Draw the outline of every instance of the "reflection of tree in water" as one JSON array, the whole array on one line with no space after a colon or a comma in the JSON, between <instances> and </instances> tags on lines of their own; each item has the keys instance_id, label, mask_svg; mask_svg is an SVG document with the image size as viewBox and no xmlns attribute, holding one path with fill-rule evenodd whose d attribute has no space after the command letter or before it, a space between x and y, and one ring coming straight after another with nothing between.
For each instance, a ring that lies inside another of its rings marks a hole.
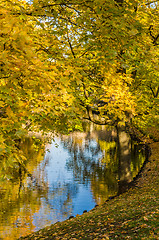
<instances>
[{"instance_id":1,"label":"reflection of tree in water","mask_svg":"<svg viewBox=\"0 0 159 240\"><path fill-rule=\"evenodd\" d=\"M140 146L132 142L126 133L119 128L117 133L114 129L107 131L105 129L91 128L86 132L80 133L74 133L69 136L61 136L61 143L68 152L70 157L67 160L67 170L73 173L74 180L68 181L56 182L52 183L52 186L49 186L47 177L45 173L46 166L49 165L49 159L45 158L41 165L39 164L43 157L42 152L32 150L28 138L24 146L28 160L25 164L25 168L13 167L15 168L9 168L6 173L0 169L0 181L1 185L0 190L0 215L1 221L0 232L3 233L3 237L8 235L7 229L9 224L9 229L11 233L9 236L10 239L18 238L21 234L29 233L35 229L33 222L33 216L44 206L45 210L44 215L48 216L50 212L54 214L56 221L62 219L62 217L67 218L72 212L72 199L75 198L79 190L79 184L83 184L87 186L90 183L93 196L97 203L103 203L109 196L116 195L119 191L123 183L131 181L138 173L144 161L144 151L139 151ZM2 180L5 174L5 179L9 178L11 180Z\"/></svg>"},{"instance_id":2,"label":"reflection of tree in water","mask_svg":"<svg viewBox=\"0 0 159 240\"><path fill-rule=\"evenodd\" d=\"M70 155L69 159L67 161L67 167L68 171L72 170L75 178L78 182L83 184L87 184L87 182L90 178L96 166L99 164L98 161L99 156L102 154L100 148L99 144L98 144L92 139L90 139L89 135L85 136L80 142L78 138L74 138L71 136L61 140L64 145L65 148L66 146L68 150Z\"/></svg>"},{"instance_id":3,"label":"reflection of tree in water","mask_svg":"<svg viewBox=\"0 0 159 240\"><path fill-rule=\"evenodd\" d=\"M143 165L144 161L148 158L148 151L147 147L141 144L139 144L132 142L131 147L131 170L133 179L135 177L136 177L140 170Z\"/></svg>"},{"instance_id":4,"label":"reflection of tree in water","mask_svg":"<svg viewBox=\"0 0 159 240\"><path fill-rule=\"evenodd\" d=\"M70 157L67 161L67 169L73 171L74 178L80 183L85 184L91 183L91 187L94 197L98 203L104 202L110 196L115 195L123 191L123 184L125 188L125 185L132 181L137 174L141 167L144 161L145 157L143 151L139 152L139 147L132 142L128 134L123 130L119 129L115 130L113 129L108 131L105 129L98 129L84 133L79 133L73 134L69 136L64 136L61 138L64 148L68 149Z\"/></svg>"},{"instance_id":5,"label":"reflection of tree in water","mask_svg":"<svg viewBox=\"0 0 159 240\"><path fill-rule=\"evenodd\" d=\"M67 218L71 215L72 211L72 201L73 197L75 197L78 192L78 185L73 182L69 182L65 183L62 183L57 185L56 183L52 185L52 189L54 190L48 192L48 196L47 200L45 197L45 201L49 207L49 209L55 210L56 213L55 214L59 216L61 218Z\"/></svg>"},{"instance_id":6,"label":"reflection of tree in water","mask_svg":"<svg viewBox=\"0 0 159 240\"><path fill-rule=\"evenodd\" d=\"M145 160L145 150L142 145L138 145L138 144L133 142L130 137L124 130L125 129L118 129L117 133L118 139L117 137L118 143L118 152L119 164L118 168L119 180L119 185L118 194L122 193L125 189L128 184L132 181L134 177L136 177L142 166Z\"/></svg>"},{"instance_id":7,"label":"reflection of tree in water","mask_svg":"<svg viewBox=\"0 0 159 240\"><path fill-rule=\"evenodd\" d=\"M47 196L48 197L44 197L44 203L48 205L49 209L54 209L59 212L57 213L64 216L65 216L68 211L69 213L70 203L72 201L72 197L78 192L78 189L76 185L72 182L68 182L64 180L61 181L60 179L55 180L51 183L49 183L49 179L48 179L46 167L48 166L50 169L50 166L49 165L52 158L52 156L50 153L50 151L48 151L45 156L44 160L43 161L40 165L41 171L39 172L43 172L45 180L49 185ZM68 206L68 210L67 208Z\"/></svg>"},{"instance_id":8,"label":"reflection of tree in water","mask_svg":"<svg viewBox=\"0 0 159 240\"><path fill-rule=\"evenodd\" d=\"M16 164L12 166L8 166L5 172L0 170L0 181L1 185L0 190L0 217L1 221L0 226L0 238L11 239L17 239L21 235L27 234L35 229L35 227L32 222L34 213L38 211L41 205L40 198L41 194L47 197L47 187L42 178L39 178L40 174L33 174L34 170L39 162L43 159L43 148L36 151L33 145L33 140L28 138L21 145L23 151L25 151L26 155L26 160L23 166Z\"/></svg>"},{"instance_id":9,"label":"reflection of tree in water","mask_svg":"<svg viewBox=\"0 0 159 240\"><path fill-rule=\"evenodd\" d=\"M78 133L74 136L71 135L66 137L66 136L62 137L62 142L65 148L69 150L70 157L67 161L67 169L73 171L74 177L78 182L86 185L91 181L91 187L94 197L98 203L104 201L101 198L105 200L109 197L108 196L116 194L117 184L116 180L117 176L116 170L116 164L114 164L115 159L116 155L116 144L113 144L112 148L112 142L114 143L115 136L111 136L111 131L99 131L94 131L86 133ZM104 141L109 146L106 152L101 146ZM112 160L108 163L102 160L106 157L106 153L108 158ZM106 140L109 141L111 142L106 142ZM115 167L112 168L113 164ZM110 162L112 163L110 167Z\"/></svg>"}]
</instances>

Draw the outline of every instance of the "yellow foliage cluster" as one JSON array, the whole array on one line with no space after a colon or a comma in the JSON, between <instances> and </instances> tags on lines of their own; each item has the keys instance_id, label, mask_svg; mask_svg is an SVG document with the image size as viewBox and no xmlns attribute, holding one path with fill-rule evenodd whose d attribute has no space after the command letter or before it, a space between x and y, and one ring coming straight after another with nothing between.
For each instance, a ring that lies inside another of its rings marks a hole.
<instances>
[{"instance_id":1,"label":"yellow foliage cluster","mask_svg":"<svg viewBox=\"0 0 159 240\"><path fill-rule=\"evenodd\" d=\"M158 60L159 53L158 46L159 42L158 7L158 3L146 1L131 0L123 1L99 1L95 0L87 2L81 0L62 2L64 1L23 1L5 0L0 3L0 87L1 143L0 155L7 158L14 151L19 152L17 142L26 135L28 130L35 130L68 132L81 128L81 120L86 119L99 124L113 124L126 123L132 120L140 125L142 115L144 120L157 115L159 85L158 80L159 75Z\"/></svg>"}]
</instances>

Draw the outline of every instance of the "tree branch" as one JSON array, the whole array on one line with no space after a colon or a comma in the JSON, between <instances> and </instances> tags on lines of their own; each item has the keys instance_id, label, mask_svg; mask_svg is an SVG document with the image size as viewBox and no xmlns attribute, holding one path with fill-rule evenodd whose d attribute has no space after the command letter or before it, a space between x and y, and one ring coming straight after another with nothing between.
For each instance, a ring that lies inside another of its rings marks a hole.
<instances>
[{"instance_id":1,"label":"tree branch","mask_svg":"<svg viewBox=\"0 0 159 240\"><path fill-rule=\"evenodd\" d=\"M76 56L73 49L71 42L69 38L69 35L67 31L67 36L69 45L72 53L73 57L76 58Z\"/></svg>"},{"instance_id":2,"label":"tree branch","mask_svg":"<svg viewBox=\"0 0 159 240\"><path fill-rule=\"evenodd\" d=\"M153 30L153 26L151 24L149 28L150 36L151 36L153 40L153 44L155 45L159 45L157 43L158 37L159 39L159 34L156 36L153 35L151 30Z\"/></svg>"},{"instance_id":3,"label":"tree branch","mask_svg":"<svg viewBox=\"0 0 159 240\"><path fill-rule=\"evenodd\" d=\"M154 98L157 98L159 93L159 87L157 87L157 89L156 94L154 91L152 87L150 86L149 86L152 92Z\"/></svg>"}]
</instances>

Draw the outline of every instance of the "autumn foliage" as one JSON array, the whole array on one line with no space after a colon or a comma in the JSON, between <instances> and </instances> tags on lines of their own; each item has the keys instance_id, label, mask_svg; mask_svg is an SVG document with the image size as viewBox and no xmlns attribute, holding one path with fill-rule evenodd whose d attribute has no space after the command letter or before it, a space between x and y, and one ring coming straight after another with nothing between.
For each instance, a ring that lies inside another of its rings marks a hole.
<instances>
[{"instance_id":1,"label":"autumn foliage","mask_svg":"<svg viewBox=\"0 0 159 240\"><path fill-rule=\"evenodd\" d=\"M20 163L24 161L24 152L19 148L19 144L28 133L28 131L44 132L53 131L66 133L81 129L82 120L87 119L95 123L112 125L125 124L129 122L143 130L146 125L157 125L158 119L159 67L158 63L159 51L159 42L158 1L134 0L136 1L99 0L85 1L81 0L65 1L60 0L28 1L5 0L0 2L0 117L0 157L8 164L3 164L4 168L14 161Z\"/></svg>"}]
</instances>

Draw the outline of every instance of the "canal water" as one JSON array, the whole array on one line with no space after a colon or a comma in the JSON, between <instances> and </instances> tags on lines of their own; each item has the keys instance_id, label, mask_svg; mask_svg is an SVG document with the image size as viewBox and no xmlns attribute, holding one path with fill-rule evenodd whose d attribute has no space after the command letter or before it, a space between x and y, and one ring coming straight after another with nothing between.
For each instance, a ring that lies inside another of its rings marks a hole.
<instances>
[{"instance_id":1,"label":"canal water","mask_svg":"<svg viewBox=\"0 0 159 240\"><path fill-rule=\"evenodd\" d=\"M145 151L143 146L133 142L128 134L124 130L108 129L103 126L99 126L89 125L84 132L79 132L73 133L68 136L58 136L50 143L45 146L45 155L43 155L43 149L36 151L32 149L32 142L28 138L22 146L26 153L28 160L23 170L15 169L10 169L11 175L7 171L8 177L3 178L1 172L0 185L0 239L11 239L13 240L26 235L58 221L62 221L73 215L82 214L84 210L90 211L95 205L104 203L107 199L120 193L124 185L130 183L140 170L145 160Z\"/></svg>"}]
</instances>

